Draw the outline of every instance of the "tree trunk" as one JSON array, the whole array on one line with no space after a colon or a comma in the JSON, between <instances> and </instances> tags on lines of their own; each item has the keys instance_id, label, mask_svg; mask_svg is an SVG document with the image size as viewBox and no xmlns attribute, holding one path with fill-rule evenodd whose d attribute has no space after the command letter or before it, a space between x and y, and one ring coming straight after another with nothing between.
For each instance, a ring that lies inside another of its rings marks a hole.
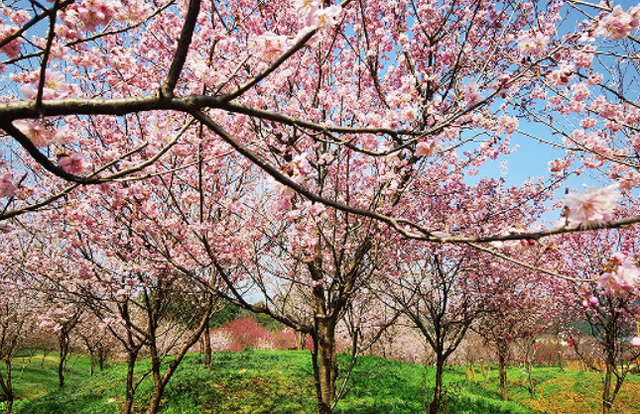
<instances>
[{"instance_id":1,"label":"tree trunk","mask_svg":"<svg viewBox=\"0 0 640 414\"><path fill-rule=\"evenodd\" d=\"M166 384L161 381L157 383L154 383L154 388L152 396L146 413L151 413L155 414L158 411L163 394L164 390Z\"/></svg>"},{"instance_id":2,"label":"tree trunk","mask_svg":"<svg viewBox=\"0 0 640 414\"><path fill-rule=\"evenodd\" d=\"M317 331L314 340L314 348L313 363L314 375L316 382L316 386L318 406L318 414L331 414L331 403L335 396L335 382L337 378L337 358L335 350L335 323L330 320L318 318L316 321Z\"/></svg>"},{"instance_id":3,"label":"tree trunk","mask_svg":"<svg viewBox=\"0 0 640 414\"><path fill-rule=\"evenodd\" d=\"M123 414L131 414L134 400L134 391L135 393L133 382L134 384L134 370L137 357L137 352L128 352L128 364L126 384L126 395L125 404L123 408Z\"/></svg>"},{"instance_id":4,"label":"tree trunk","mask_svg":"<svg viewBox=\"0 0 640 414\"><path fill-rule=\"evenodd\" d=\"M612 406L612 401L610 401L611 388L612 372L611 366L607 362L605 377L603 387L603 393L602 397L603 403L603 411L602 409L603 414L609 414Z\"/></svg>"},{"instance_id":5,"label":"tree trunk","mask_svg":"<svg viewBox=\"0 0 640 414\"><path fill-rule=\"evenodd\" d=\"M4 359L6 370L6 381L0 373L0 385L7 399L6 402L6 414L11 414L14 400L14 395L12 387L12 382L11 378L12 372L12 366L10 357L6 356Z\"/></svg>"},{"instance_id":6,"label":"tree trunk","mask_svg":"<svg viewBox=\"0 0 640 414\"><path fill-rule=\"evenodd\" d=\"M211 344L210 331L208 322L204 329L203 335L204 339L204 343L205 365L205 370L212 370L212 351Z\"/></svg>"},{"instance_id":7,"label":"tree trunk","mask_svg":"<svg viewBox=\"0 0 640 414\"><path fill-rule=\"evenodd\" d=\"M95 357L93 353L91 353L90 356L90 377L93 376L95 369Z\"/></svg>"},{"instance_id":8,"label":"tree trunk","mask_svg":"<svg viewBox=\"0 0 640 414\"><path fill-rule=\"evenodd\" d=\"M62 388L64 385L64 369L69 351L69 340L67 336L62 334L59 336L60 354L60 359L58 367L58 388Z\"/></svg>"},{"instance_id":9,"label":"tree trunk","mask_svg":"<svg viewBox=\"0 0 640 414\"><path fill-rule=\"evenodd\" d=\"M198 327L186 341L169 364L163 375L160 375L161 361L158 354L155 339L155 329L149 339L154 339L149 346L151 352L152 370L154 385L154 389L147 409L145 414L157 414L165 388L180 363L191 347L198 341L208 324L213 307L214 299L213 295L208 295L207 307Z\"/></svg>"},{"instance_id":10,"label":"tree trunk","mask_svg":"<svg viewBox=\"0 0 640 414\"><path fill-rule=\"evenodd\" d=\"M442 398L443 369L445 360L441 355L437 355L436 360L436 371L435 386L434 390L433 399L429 407L429 414L437 414L441 404Z\"/></svg>"},{"instance_id":11,"label":"tree trunk","mask_svg":"<svg viewBox=\"0 0 640 414\"><path fill-rule=\"evenodd\" d=\"M532 374L532 364L531 359L527 358L526 364L528 375L529 384L530 392L531 396L535 398L535 383Z\"/></svg>"},{"instance_id":12,"label":"tree trunk","mask_svg":"<svg viewBox=\"0 0 640 414\"><path fill-rule=\"evenodd\" d=\"M295 346L297 351L298 350L304 350L306 343L306 336L303 332L299 331L296 331L295 334L296 342Z\"/></svg>"},{"instance_id":13,"label":"tree trunk","mask_svg":"<svg viewBox=\"0 0 640 414\"><path fill-rule=\"evenodd\" d=\"M162 396L167 382L165 382L160 374L160 360L157 354L157 350L155 346L152 346L152 370L154 385L153 393L149 402L149 405L146 411L146 414L156 414L159 408Z\"/></svg>"},{"instance_id":14,"label":"tree trunk","mask_svg":"<svg viewBox=\"0 0 640 414\"><path fill-rule=\"evenodd\" d=\"M106 359L106 351L101 349L98 353L98 364L101 372L104 371L104 363Z\"/></svg>"},{"instance_id":15,"label":"tree trunk","mask_svg":"<svg viewBox=\"0 0 640 414\"><path fill-rule=\"evenodd\" d=\"M501 393L504 401L508 401L507 390L507 374L506 367L508 355L508 347L507 343L503 341L499 341L498 344L499 375Z\"/></svg>"}]
</instances>

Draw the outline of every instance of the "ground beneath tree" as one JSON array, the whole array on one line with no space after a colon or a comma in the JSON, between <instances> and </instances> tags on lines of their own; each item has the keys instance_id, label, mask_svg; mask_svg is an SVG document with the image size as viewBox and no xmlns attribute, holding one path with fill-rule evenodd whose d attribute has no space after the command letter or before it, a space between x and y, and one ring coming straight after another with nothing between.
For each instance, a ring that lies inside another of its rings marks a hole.
<instances>
[{"instance_id":1,"label":"ground beneath tree","mask_svg":"<svg viewBox=\"0 0 640 414\"><path fill-rule=\"evenodd\" d=\"M522 404L542 413L557 414L592 414L601 412L602 408L599 402L601 398L601 382L588 381L588 379L578 381L562 377L550 379L540 386L537 390L539 394L538 398L518 401ZM614 403L611 414L640 414L640 383L627 381L623 386Z\"/></svg>"}]
</instances>

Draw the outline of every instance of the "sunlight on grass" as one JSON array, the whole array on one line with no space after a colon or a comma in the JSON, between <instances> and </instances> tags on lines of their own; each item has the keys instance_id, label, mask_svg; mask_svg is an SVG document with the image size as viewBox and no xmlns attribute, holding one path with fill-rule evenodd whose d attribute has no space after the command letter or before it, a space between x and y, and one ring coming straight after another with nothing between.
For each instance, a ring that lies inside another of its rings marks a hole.
<instances>
[{"instance_id":1,"label":"sunlight on grass","mask_svg":"<svg viewBox=\"0 0 640 414\"><path fill-rule=\"evenodd\" d=\"M212 371L204 370L202 356L196 354L187 356L166 389L160 413L169 414L237 413L254 414L303 414L316 412L315 389L309 351L246 351L237 353L223 352L214 354ZM599 411L600 380L597 374L580 372L560 371L556 368L535 368L537 398L530 398L526 374L519 368L509 369L509 402L503 402L498 394L497 370L490 370L486 385L480 376L477 383L467 381L466 367L446 367L443 412L451 414L529 414L547 412L553 414L585 414ZM32 395L48 394L32 400L17 401L15 411L19 414L117 413L124 401L126 365L117 365L89 379L89 361L85 358L73 357L68 367L66 388L57 390L56 357L51 355L46 358L42 370L36 357L25 369L22 380L16 380L16 389L22 390L21 399L26 397L25 389L36 390ZM359 359L343 398L335 410L335 414L412 414L423 413L430 400L434 375L433 369L366 356ZM635 397L640 389L640 378L631 376L620 397L619 405L634 411L612 411L627 414L639 411L640 404ZM152 394L153 382L147 377L136 391L136 405L141 411ZM149 368L149 361L139 361L135 375L143 375ZM342 375L350 362L347 356L339 355L340 371Z\"/></svg>"}]
</instances>

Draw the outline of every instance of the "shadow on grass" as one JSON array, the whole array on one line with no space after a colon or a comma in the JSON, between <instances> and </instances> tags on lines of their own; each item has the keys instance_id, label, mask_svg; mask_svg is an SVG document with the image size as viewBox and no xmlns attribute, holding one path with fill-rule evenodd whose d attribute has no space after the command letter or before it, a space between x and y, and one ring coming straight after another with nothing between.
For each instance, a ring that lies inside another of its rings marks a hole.
<instances>
[{"instance_id":1,"label":"shadow on grass","mask_svg":"<svg viewBox=\"0 0 640 414\"><path fill-rule=\"evenodd\" d=\"M30 401L18 401L15 407L17 413L27 412L33 414L117 414L118 410L115 403L106 401L103 395L96 393L90 393L84 392L79 395L74 392L70 392L66 390L63 390L50 393L46 396Z\"/></svg>"}]
</instances>

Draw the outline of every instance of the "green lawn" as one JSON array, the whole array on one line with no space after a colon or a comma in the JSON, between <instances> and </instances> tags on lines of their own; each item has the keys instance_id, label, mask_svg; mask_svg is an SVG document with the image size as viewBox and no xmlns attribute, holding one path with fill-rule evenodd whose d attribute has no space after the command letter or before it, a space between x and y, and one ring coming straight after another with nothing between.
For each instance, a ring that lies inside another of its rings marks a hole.
<instances>
[{"instance_id":1,"label":"green lawn","mask_svg":"<svg viewBox=\"0 0 640 414\"><path fill-rule=\"evenodd\" d=\"M209 413L284 414L314 413L316 405L310 355L308 351L247 351L238 353L223 352L214 354L213 371L205 371L200 355L187 356L166 390L160 413L183 414ZM535 412L564 413L579 413L568 399L564 406L557 396L583 395L585 400L591 399L590 412L597 412L598 375L567 371L559 372L558 368L540 368L535 370L539 394L535 400L529 396L526 378L521 369L511 368L509 374L509 391L512 402L502 402L498 394L497 373L495 369L488 373L486 385L482 376L477 376L478 383L466 381L466 367L448 367L445 376L445 403L442 413L455 414L531 414ZM89 361L82 357L71 358L67 374L67 386L58 391L55 357L49 356L45 361L44 368L40 370L40 360L35 358L25 370L22 380L16 379L16 392L20 398L33 398L15 403L16 413L64 414L117 413L120 405L124 402L126 365L118 365L88 379ZM360 358L349 383L344 397L335 410L336 414L412 414L423 413L425 404L429 401L435 370L369 356ZM136 392L137 410L142 413L152 391L151 379L146 378ZM626 405L632 411L618 411L622 413L640 412L636 398L630 398ZM140 361L137 372L140 376L149 368L148 361ZM568 411L548 410L549 402L557 402ZM343 370L348 364L348 358L341 355L339 360ZM20 359L15 362L15 374L20 374ZM630 381L640 384L636 377ZM43 396L33 399L37 393ZM527 408L518 402L536 409Z\"/></svg>"},{"instance_id":2,"label":"green lawn","mask_svg":"<svg viewBox=\"0 0 640 414\"><path fill-rule=\"evenodd\" d=\"M44 395L50 391L56 389L58 384L58 373L59 356L57 352L52 352L45 354L41 351L34 351L26 350L21 352L14 359L12 363L12 377L14 394L17 398L24 399L29 399ZM72 384L78 384L86 381L90 371L90 360L84 355L71 354L68 358L66 369L64 372L65 382ZM5 376L5 367L4 363L0 363L0 370Z\"/></svg>"}]
</instances>

